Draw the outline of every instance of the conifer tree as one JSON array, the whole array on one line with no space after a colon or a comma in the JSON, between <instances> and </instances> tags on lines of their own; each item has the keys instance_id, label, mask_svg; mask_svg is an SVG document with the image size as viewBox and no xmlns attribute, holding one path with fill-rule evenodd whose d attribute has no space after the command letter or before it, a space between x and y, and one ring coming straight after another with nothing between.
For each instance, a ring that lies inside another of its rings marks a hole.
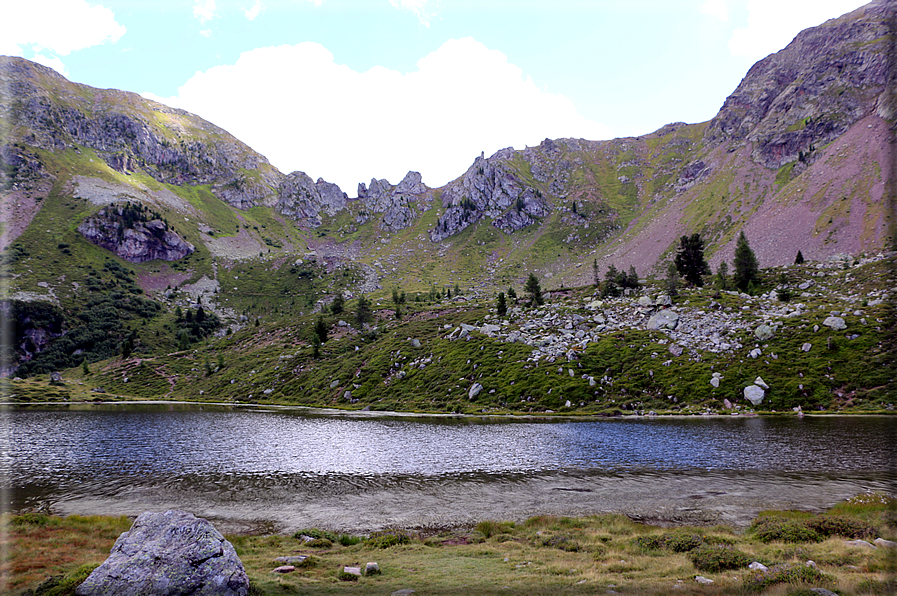
<instances>
[{"instance_id":1,"label":"conifer tree","mask_svg":"<svg viewBox=\"0 0 897 596\"><path fill-rule=\"evenodd\" d=\"M757 282L759 270L758 262L754 253L750 247L746 237L742 231L739 236L736 246L734 261L734 270L733 280L737 288L744 292L748 291L749 287Z\"/></svg>"},{"instance_id":2,"label":"conifer tree","mask_svg":"<svg viewBox=\"0 0 897 596\"><path fill-rule=\"evenodd\" d=\"M692 285L699 286L703 285L702 275L710 273L710 268L704 258L704 243L699 234L695 233L690 236L681 236L680 243L674 262L679 275Z\"/></svg>"},{"instance_id":3,"label":"conifer tree","mask_svg":"<svg viewBox=\"0 0 897 596\"><path fill-rule=\"evenodd\" d=\"M795 264L800 264L804 263L804 258L801 251L799 250L798 250L794 263Z\"/></svg>"},{"instance_id":4,"label":"conifer tree","mask_svg":"<svg viewBox=\"0 0 897 596\"><path fill-rule=\"evenodd\" d=\"M535 306L542 305L544 302L539 281L535 275L531 273L528 278L524 288L524 290L530 298L530 305Z\"/></svg>"},{"instance_id":5,"label":"conifer tree","mask_svg":"<svg viewBox=\"0 0 897 596\"><path fill-rule=\"evenodd\" d=\"M327 326L323 318L324 317L319 316L314 326L314 333L322 344L327 341L328 331Z\"/></svg>"},{"instance_id":6,"label":"conifer tree","mask_svg":"<svg viewBox=\"0 0 897 596\"><path fill-rule=\"evenodd\" d=\"M330 306L331 313L335 315L343 313L344 307L344 298L342 292L338 292L335 296Z\"/></svg>"},{"instance_id":7,"label":"conifer tree","mask_svg":"<svg viewBox=\"0 0 897 596\"><path fill-rule=\"evenodd\" d=\"M678 294L679 283L680 279L678 269L674 263L669 263L667 270L666 290L671 298L675 298Z\"/></svg>"},{"instance_id":8,"label":"conifer tree","mask_svg":"<svg viewBox=\"0 0 897 596\"><path fill-rule=\"evenodd\" d=\"M363 294L359 296L355 319L356 319L357 328L361 330L365 324L369 322L372 316L371 309L371 303Z\"/></svg>"},{"instance_id":9,"label":"conifer tree","mask_svg":"<svg viewBox=\"0 0 897 596\"><path fill-rule=\"evenodd\" d=\"M504 292L499 292L497 299L496 306L497 314L500 316L504 316L507 312L507 305L505 296Z\"/></svg>"}]
</instances>

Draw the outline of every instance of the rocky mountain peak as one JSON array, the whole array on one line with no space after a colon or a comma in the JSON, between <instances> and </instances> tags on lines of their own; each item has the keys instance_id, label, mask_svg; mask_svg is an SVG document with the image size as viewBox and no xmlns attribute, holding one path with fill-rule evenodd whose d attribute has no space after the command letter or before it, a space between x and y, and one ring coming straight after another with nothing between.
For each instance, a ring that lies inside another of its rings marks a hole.
<instances>
[{"instance_id":1,"label":"rocky mountain peak","mask_svg":"<svg viewBox=\"0 0 897 596\"><path fill-rule=\"evenodd\" d=\"M888 89L889 80L893 83L894 23L896 2L891 0L872 3L849 14L801 32L786 48L759 61L750 70L710 124L705 138L712 143L748 141L754 144L752 156L755 162L776 169L791 161L812 159L814 150L840 136L853 124L869 114L880 112L893 114L894 99Z\"/></svg>"}]
</instances>

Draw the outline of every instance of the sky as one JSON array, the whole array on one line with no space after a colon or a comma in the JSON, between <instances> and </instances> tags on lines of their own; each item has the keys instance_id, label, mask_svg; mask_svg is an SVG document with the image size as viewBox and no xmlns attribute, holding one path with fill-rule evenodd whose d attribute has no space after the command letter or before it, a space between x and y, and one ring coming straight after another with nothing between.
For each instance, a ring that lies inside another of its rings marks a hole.
<instances>
[{"instance_id":1,"label":"sky","mask_svg":"<svg viewBox=\"0 0 897 596\"><path fill-rule=\"evenodd\" d=\"M647 134L670 122L701 122L711 119L754 62L785 47L798 32L866 4L861 0L30 0L0 0L0 54L19 56L50 66L71 80L96 87L123 89L198 114L244 141L284 173L299 170L337 184L352 197L359 182L385 178L395 185L410 170L420 171L427 185L436 188L463 174L481 152L487 156L504 147L525 148L548 138L574 137L597 140Z\"/></svg>"}]
</instances>

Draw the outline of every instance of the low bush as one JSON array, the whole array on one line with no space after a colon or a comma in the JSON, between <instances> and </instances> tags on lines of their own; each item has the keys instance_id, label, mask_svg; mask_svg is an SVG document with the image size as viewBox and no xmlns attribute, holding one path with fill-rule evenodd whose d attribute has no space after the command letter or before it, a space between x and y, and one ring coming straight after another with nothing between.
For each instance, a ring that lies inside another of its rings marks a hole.
<instances>
[{"instance_id":1,"label":"low bush","mask_svg":"<svg viewBox=\"0 0 897 596\"><path fill-rule=\"evenodd\" d=\"M744 578L744 589L749 592L761 592L771 586L784 583L793 584L811 584L817 586L831 584L833 579L815 568L802 565L782 565L771 568L765 572L754 572Z\"/></svg>"},{"instance_id":2,"label":"low bush","mask_svg":"<svg viewBox=\"0 0 897 596\"><path fill-rule=\"evenodd\" d=\"M725 570L742 568L748 566L752 560L747 554L727 546L719 545L713 546L703 546L690 551L688 556L696 568L702 571L709 572L717 572Z\"/></svg>"},{"instance_id":3,"label":"low bush","mask_svg":"<svg viewBox=\"0 0 897 596\"><path fill-rule=\"evenodd\" d=\"M780 541L785 542L819 542L824 538L816 531L808 527L805 520L799 520L772 516L756 518L748 530L762 542Z\"/></svg>"},{"instance_id":4,"label":"low bush","mask_svg":"<svg viewBox=\"0 0 897 596\"><path fill-rule=\"evenodd\" d=\"M374 533L365 540L366 545L378 548L387 548L398 545L410 543L411 538L409 535L401 531L385 531Z\"/></svg>"},{"instance_id":5,"label":"low bush","mask_svg":"<svg viewBox=\"0 0 897 596\"><path fill-rule=\"evenodd\" d=\"M568 552L579 552L583 547L569 536L563 535L555 535L553 536L546 537L541 540L541 546L556 548Z\"/></svg>"},{"instance_id":6,"label":"low bush","mask_svg":"<svg viewBox=\"0 0 897 596\"><path fill-rule=\"evenodd\" d=\"M827 515L822 515L805 522L807 527L824 537L837 536L854 539L868 538L877 536L877 530L872 526L859 520L841 516Z\"/></svg>"},{"instance_id":7,"label":"low bush","mask_svg":"<svg viewBox=\"0 0 897 596\"><path fill-rule=\"evenodd\" d=\"M704 539L701 535L692 533L678 531L659 535L639 536L634 539L634 544L638 547L645 550L667 550L680 553L692 551L705 543Z\"/></svg>"},{"instance_id":8,"label":"low bush","mask_svg":"<svg viewBox=\"0 0 897 596\"><path fill-rule=\"evenodd\" d=\"M322 539L334 543L339 541L339 537L335 534L331 532L314 528L308 528L300 530L293 534L293 538L307 541L308 538L313 539Z\"/></svg>"}]
</instances>

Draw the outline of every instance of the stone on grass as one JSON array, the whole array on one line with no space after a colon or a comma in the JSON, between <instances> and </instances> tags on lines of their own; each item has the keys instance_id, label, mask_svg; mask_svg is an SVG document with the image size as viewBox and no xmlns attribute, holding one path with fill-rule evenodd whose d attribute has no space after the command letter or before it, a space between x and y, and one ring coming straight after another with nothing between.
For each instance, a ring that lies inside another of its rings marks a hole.
<instances>
[{"instance_id":1,"label":"stone on grass","mask_svg":"<svg viewBox=\"0 0 897 596\"><path fill-rule=\"evenodd\" d=\"M846 329L846 323L843 318L835 316L830 316L823 321L823 325L827 326L836 331Z\"/></svg>"},{"instance_id":2,"label":"stone on grass","mask_svg":"<svg viewBox=\"0 0 897 596\"><path fill-rule=\"evenodd\" d=\"M874 540L874 544L880 547L887 548L897 548L897 542L892 541L881 538L877 538Z\"/></svg>"},{"instance_id":3,"label":"stone on grass","mask_svg":"<svg viewBox=\"0 0 897 596\"><path fill-rule=\"evenodd\" d=\"M658 306L672 306L672 300L669 295L660 294L655 299L655 304Z\"/></svg>"},{"instance_id":4,"label":"stone on grass","mask_svg":"<svg viewBox=\"0 0 897 596\"><path fill-rule=\"evenodd\" d=\"M838 596L838 594L823 588L815 587L817 588L810 588L809 591L814 593L820 596Z\"/></svg>"},{"instance_id":5,"label":"stone on grass","mask_svg":"<svg viewBox=\"0 0 897 596\"><path fill-rule=\"evenodd\" d=\"M653 301L650 297L646 296L641 296L638 300L638 304L643 307L651 307L655 306Z\"/></svg>"},{"instance_id":6,"label":"stone on grass","mask_svg":"<svg viewBox=\"0 0 897 596\"><path fill-rule=\"evenodd\" d=\"M355 575L357 576L361 576L362 572L360 567L356 567L344 566L343 572L347 574Z\"/></svg>"},{"instance_id":7,"label":"stone on grass","mask_svg":"<svg viewBox=\"0 0 897 596\"><path fill-rule=\"evenodd\" d=\"M364 571L364 576L380 575L381 571L377 562L367 562Z\"/></svg>"},{"instance_id":8,"label":"stone on grass","mask_svg":"<svg viewBox=\"0 0 897 596\"><path fill-rule=\"evenodd\" d=\"M473 399L483 390L483 386L479 383L474 383L469 390L469 399Z\"/></svg>"},{"instance_id":9,"label":"stone on grass","mask_svg":"<svg viewBox=\"0 0 897 596\"><path fill-rule=\"evenodd\" d=\"M678 323L679 317L677 313L670 310L662 310L651 316L647 324L647 329L652 330L668 328L669 329L675 329Z\"/></svg>"},{"instance_id":10,"label":"stone on grass","mask_svg":"<svg viewBox=\"0 0 897 596\"><path fill-rule=\"evenodd\" d=\"M290 573L295 571L295 566L291 565L282 565L272 570L273 573L279 573L283 574Z\"/></svg>"},{"instance_id":11,"label":"stone on grass","mask_svg":"<svg viewBox=\"0 0 897 596\"><path fill-rule=\"evenodd\" d=\"M303 563L308 557L305 555L301 555L297 556L286 556L276 557L273 562L280 563L287 565L295 565Z\"/></svg>"},{"instance_id":12,"label":"stone on grass","mask_svg":"<svg viewBox=\"0 0 897 596\"><path fill-rule=\"evenodd\" d=\"M774 334L773 329L769 325L765 324L761 324L755 329L754 334L757 339L761 341L765 341L771 339Z\"/></svg>"},{"instance_id":13,"label":"stone on grass","mask_svg":"<svg viewBox=\"0 0 897 596\"><path fill-rule=\"evenodd\" d=\"M759 376L755 379L754 384L760 387L765 390L768 390L769 388L768 384L760 377Z\"/></svg>"},{"instance_id":14,"label":"stone on grass","mask_svg":"<svg viewBox=\"0 0 897 596\"><path fill-rule=\"evenodd\" d=\"M729 410L733 409L733 405L728 399L724 399L723 404L724 408L728 410Z\"/></svg>"},{"instance_id":15,"label":"stone on grass","mask_svg":"<svg viewBox=\"0 0 897 596\"><path fill-rule=\"evenodd\" d=\"M859 540L855 540L845 541L845 544L849 546L854 546L864 548L872 549L876 549L877 547L867 541L857 539Z\"/></svg>"},{"instance_id":16,"label":"stone on grass","mask_svg":"<svg viewBox=\"0 0 897 596\"><path fill-rule=\"evenodd\" d=\"M809 352L812 346L812 344L808 343L803 343L801 347L801 351L805 352Z\"/></svg>"},{"instance_id":17,"label":"stone on grass","mask_svg":"<svg viewBox=\"0 0 897 596\"><path fill-rule=\"evenodd\" d=\"M713 377L710 379L710 383L714 388L718 388L720 383L720 377Z\"/></svg>"},{"instance_id":18,"label":"stone on grass","mask_svg":"<svg viewBox=\"0 0 897 596\"><path fill-rule=\"evenodd\" d=\"M199 596L246 596L249 590L249 581L243 566L232 545L207 520L198 518L187 512L173 510L162 513L144 513L137 518L131 528L117 539L107 560L94 570L75 592L78 596L125 594L155 595L188 594Z\"/></svg>"},{"instance_id":19,"label":"stone on grass","mask_svg":"<svg viewBox=\"0 0 897 596\"><path fill-rule=\"evenodd\" d=\"M768 571L768 567L756 561L754 561L748 566L750 570L755 570L763 572L767 572Z\"/></svg>"},{"instance_id":20,"label":"stone on grass","mask_svg":"<svg viewBox=\"0 0 897 596\"><path fill-rule=\"evenodd\" d=\"M695 581L701 584L706 585L713 584L714 582L713 580L702 576L695 576Z\"/></svg>"},{"instance_id":21,"label":"stone on grass","mask_svg":"<svg viewBox=\"0 0 897 596\"><path fill-rule=\"evenodd\" d=\"M669 345L668 350L672 355L677 357L682 355L685 349L679 344L674 343Z\"/></svg>"},{"instance_id":22,"label":"stone on grass","mask_svg":"<svg viewBox=\"0 0 897 596\"><path fill-rule=\"evenodd\" d=\"M765 392L764 389L756 385L750 385L745 387L743 393L745 398L755 406L761 404L765 396Z\"/></svg>"}]
</instances>

